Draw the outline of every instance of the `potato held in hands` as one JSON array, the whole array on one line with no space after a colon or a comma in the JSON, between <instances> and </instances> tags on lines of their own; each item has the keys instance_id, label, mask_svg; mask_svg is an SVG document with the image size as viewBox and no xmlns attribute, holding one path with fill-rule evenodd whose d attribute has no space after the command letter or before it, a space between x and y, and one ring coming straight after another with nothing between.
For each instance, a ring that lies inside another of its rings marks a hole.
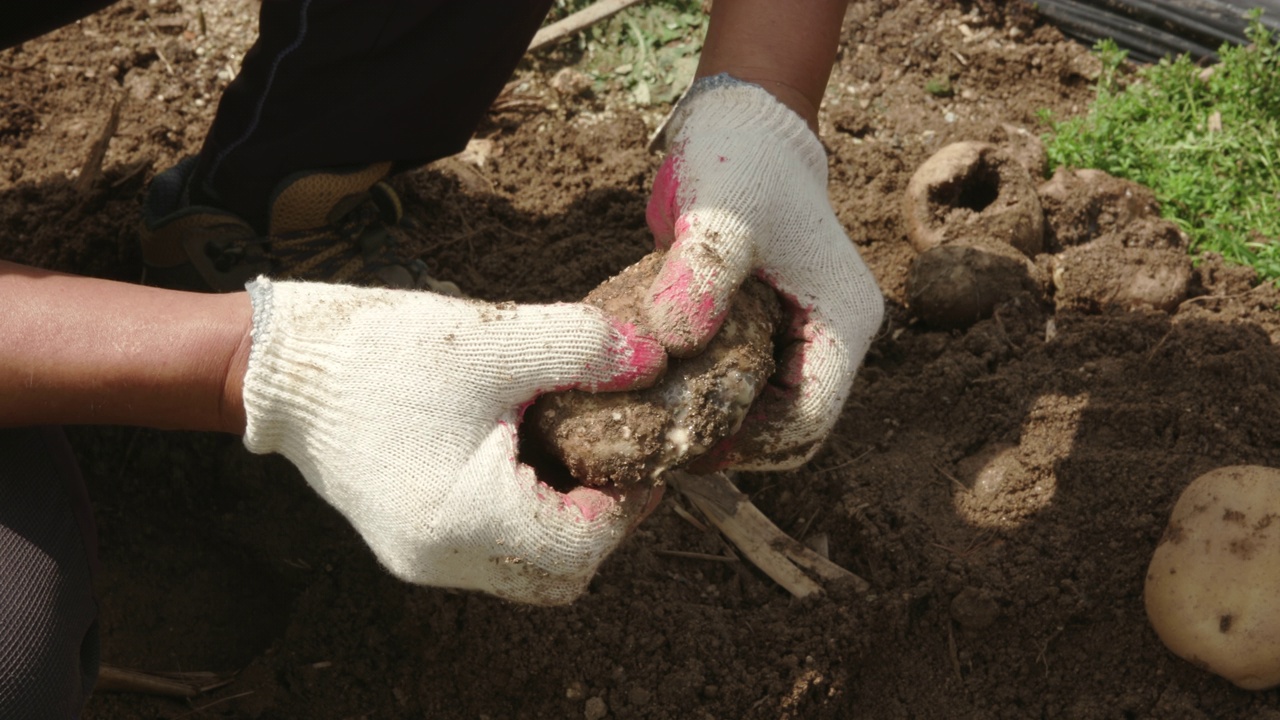
<instances>
[{"instance_id":1,"label":"potato held in hands","mask_svg":"<svg viewBox=\"0 0 1280 720\"><path fill-rule=\"evenodd\" d=\"M1280 684L1280 470L1257 466L1232 466L1211 471L1194 480L1179 498L1147 572L1144 596L1148 617L1161 640L1177 655L1226 678L1241 688L1260 691Z\"/></svg>"},{"instance_id":2,"label":"potato held in hands","mask_svg":"<svg viewBox=\"0 0 1280 720\"><path fill-rule=\"evenodd\" d=\"M592 486L661 482L665 471L681 467L739 429L748 410L774 370L773 335L782 319L782 307L774 291L762 281L748 278L733 298L724 324L703 352L690 358L672 360L665 375L650 390L616 393L561 392L542 396L529 411L528 424L546 449L563 463L576 481ZM616 319L642 324L645 292L661 268L663 255L655 252L592 291L584 301L597 306Z\"/></svg>"}]
</instances>

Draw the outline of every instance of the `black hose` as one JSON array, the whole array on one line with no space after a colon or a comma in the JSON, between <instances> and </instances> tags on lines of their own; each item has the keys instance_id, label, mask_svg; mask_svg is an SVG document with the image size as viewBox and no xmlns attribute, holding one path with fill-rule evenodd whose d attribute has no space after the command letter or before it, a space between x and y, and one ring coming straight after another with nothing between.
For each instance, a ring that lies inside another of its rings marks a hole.
<instances>
[{"instance_id":1,"label":"black hose","mask_svg":"<svg viewBox=\"0 0 1280 720\"><path fill-rule=\"evenodd\" d=\"M1215 48L1227 43L1246 44L1247 11L1254 6L1264 7L1263 24L1280 32L1280 0L1093 0L1031 0L1043 15L1067 34L1090 44L1101 38L1112 38L1137 61L1152 61L1169 55L1188 54L1194 58L1213 61L1218 57Z\"/></svg>"},{"instance_id":2,"label":"black hose","mask_svg":"<svg viewBox=\"0 0 1280 720\"><path fill-rule=\"evenodd\" d=\"M1165 56L1187 53L1198 59L1217 60L1217 54L1213 49L1176 34L1164 31L1125 16L1098 9L1073 0L1036 0L1039 12L1069 35L1090 44L1101 38L1111 38L1121 47L1129 51L1131 59L1141 62L1150 62Z\"/></svg>"}]
</instances>

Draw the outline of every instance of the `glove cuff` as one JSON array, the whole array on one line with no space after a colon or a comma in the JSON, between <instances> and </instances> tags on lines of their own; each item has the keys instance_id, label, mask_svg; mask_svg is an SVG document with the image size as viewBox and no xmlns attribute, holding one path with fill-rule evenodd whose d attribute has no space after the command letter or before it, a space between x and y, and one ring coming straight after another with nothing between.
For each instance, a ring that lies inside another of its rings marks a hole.
<instances>
[{"instance_id":1,"label":"glove cuff","mask_svg":"<svg viewBox=\"0 0 1280 720\"><path fill-rule=\"evenodd\" d=\"M318 364L324 361L310 352L311 361L303 363L296 362L286 342L289 335L290 290L296 283L274 283L264 276L245 284L253 306L251 345L243 391L246 425L243 441L249 451L259 454L279 452L297 463L311 454L305 451L307 433L302 432L329 404L324 396L324 383L314 382Z\"/></svg>"},{"instance_id":2,"label":"glove cuff","mask_svg":"<svg viewBox=\"0 0 1280 720\"><path fill-rule=\"evenodd\" d=\"M682 133L691 125L733 135L740 131L763 132L772 135L772 142L795 152L808 167L826 169L826 153L821 143L803 118L760 85L738 79L724 72L695 81L679 102L665 131L668 142L678 141Z\"/></svg>"}]
</instances>

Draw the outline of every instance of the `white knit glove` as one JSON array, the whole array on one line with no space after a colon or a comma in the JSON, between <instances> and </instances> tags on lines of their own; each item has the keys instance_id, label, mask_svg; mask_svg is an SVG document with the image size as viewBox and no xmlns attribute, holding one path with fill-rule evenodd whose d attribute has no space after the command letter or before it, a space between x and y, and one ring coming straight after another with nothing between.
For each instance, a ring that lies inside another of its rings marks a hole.
<instances>
[{"instance_id":1,"label":"white knit glove","mask_svg":"<svg viewBox=\"0 0 1280 720\"><path fill-rule=\"evenodd\" d=\"M876 283L831 208L827 193L827 163L823 146L802 119L761 87L721 75L697 81L674 113L667 131L668 153L656 179L646 218L660 248L671 248L666 263L650 290L649 327L673 355L682 356L701 349L722 323L731 296L750 273L770 283L789 306L791 319L776 381L761 395L740 432L714 449L697 468L780 469L796 467L810 458L833 426L846 399L856 370L883 318L883 300Z\"/></svg>"},{"instance_id":2,"label":"white knit glove","mask_svg":"<svg viewBox=\"0 0 1280 720\"><path fill-rule=\"evenodd\" d=\"M594 391L628 388L651 381L665 368L665 354L657 343L605 318L597 309L579 304L538 306L496 305L426 293L295 282L273 282L261 277L248 286L253 305L252 343L243 394L247 423L244 443L252 453L279 452L293 462L316 491L350 520L380 560L396 576L414 583L482 590L512 600L540 604L567 603L583 592L595 569L657 498L658 489L638 488L622 493L580 487L562 495L538 480L531 468L517 462L517 426L524 408L541 392L573 388Z\"/></svg>"}]
</instances>

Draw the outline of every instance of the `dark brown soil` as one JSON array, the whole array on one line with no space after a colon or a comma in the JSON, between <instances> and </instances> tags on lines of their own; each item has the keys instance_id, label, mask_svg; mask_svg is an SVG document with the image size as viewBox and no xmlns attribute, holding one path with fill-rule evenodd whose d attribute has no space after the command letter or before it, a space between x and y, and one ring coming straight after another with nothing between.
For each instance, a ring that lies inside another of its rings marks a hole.
<instances>
[{"instance_id":1,"label":"dark brown soil","mask_svg":"<svg viewBox=\"0 0 1280 720\"><path fill-rule=\"evenodd\" d=\"M1004 141L1007 123L1038 133L1037 110L1060 117L1085 109L1096 64L1078 47L1013 3L855 0L823 118L834 207L887 293L890 323L872 348L835 435L815 461L797 472L743 476L738 482L766 514L797 539L826 539L832 559L870 581L874 591L796 602L751 566L668 555L669 550L721 555L724 541L680 518L672 496L605 565L586 596L569 608L528 608L476 595L407 586L384 573L343 520L322 504L285 460L249 456L234 437L114 428L76 429L72 435L90 484L101 535L104 658L114 664L155 670L240 670L233 685L189 704L140 696L95 696L88 718L682 718L1280 718L1277 692L1246 692L1169 654L1146 622L1141 595L1145 569L1181 488L1207 469L1236 464L1280 465L1280 294L1210 257L1198 265L1186 300L1170 310L1063 307L1029 294L1014 295L966 330L934 331L908 320L902 290L914 252L900 215L901 195L914 169L943 145L959 140ZM232 52L193 49L211 38L152 17L204 14L216 27L218 4L129 2L0 57L0 257L64 270L135 281L142 275L136 235L140 196L150 175L198 148ZM653 117L601 100L568 100L546 86L556 66L546 57L527 67L526 102L509 103L481 131L493 149L483 169L457 162L398 179L420 225L420 252L437 273L479 296L527 301L576 298L650 250L643 205L659 159L643 150ZM84 193L72 183L124 86L127 99L100 178ZM928 92L944 78L950 97Z\"/></svg>"}]
</instances>

